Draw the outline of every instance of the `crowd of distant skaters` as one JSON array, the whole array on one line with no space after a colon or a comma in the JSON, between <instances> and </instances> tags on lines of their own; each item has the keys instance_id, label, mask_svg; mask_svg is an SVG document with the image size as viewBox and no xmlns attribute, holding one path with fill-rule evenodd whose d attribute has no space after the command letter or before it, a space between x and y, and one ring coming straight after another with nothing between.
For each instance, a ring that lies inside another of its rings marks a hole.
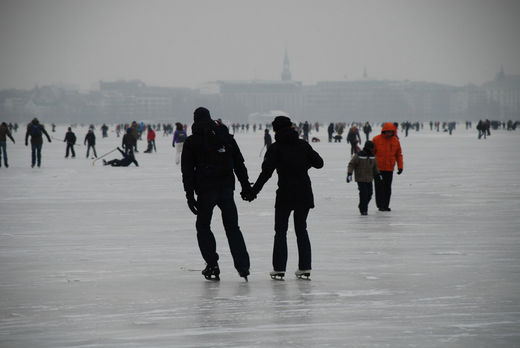
<instances>
[{"instance_id":1,"label":"crowd of distant skaters","mask_svg":"<svg viewBox=\"0 0 520 348\"><path fill-rule=\"evenodd\" d=\"M184 141L188 135L188 125L184 123L148 123L132 121L134 122L116 124L111 126L117 137L123 137L121 147L126 155L133 156L138 150L138 141L143 140L143 134L146 134L147 147L145 153L157 152L156 140L156 133L162 133L162 136L172 136L172 146L175 150L175 162L179 165ZM370 135L373 131L372 126L382 126L382 124L371 124L367 122L354 122L349 124L345 122L330 122L327 128L328 142L340 142L344 139L350 146L350 154L354 155L361 150L362 139L361 131L364 135L365 141L369 140ZM26 146L30 137L31 151L31 167L41 166L41 157L44 135L51 143L51 138L47 132L44 125L35 117L27 126L26 137ZM264 147L266 148L273 142L269 132L272 127L271 123L240 123L234 122L229 125L230 131L235 134L261 131L264 135ZM478 139L485 139L491 134L491 130L503 129L509 131L515 131L520 122L511 120L505 121L492 121L487 120L479 120L475 127L478 133ZM9 123L3 122L0 126L0 166L8 167L7 146L6 142L8 137L14 143L13 133L15 133L20 129L18 123ZM295 124L294 128L300 138L308 142L320 142L320 137L310 135L318 133L323 125L318 122L311 123L306 121ZM97 158L96 143L96 125L90 124L82 144L86 147L85 158ZM76 157L75 147L77 140L76 134L72 130L77 124L69 126L63 140L66 144L65 158ZM456 128L457 122L429 121L429 131L452 133ZM424 129L425 124L421 122L406 122L394 123L398 130L407 137L410 131L418 132ZM102 138L108 138L110 127L104 122L99 128ZM472 129L473 121L465 121L465 130ZM51 123L52 133L56 132L56 124ZM219 118L218 122L222 122Z\"/></svg>"}]
</instances>

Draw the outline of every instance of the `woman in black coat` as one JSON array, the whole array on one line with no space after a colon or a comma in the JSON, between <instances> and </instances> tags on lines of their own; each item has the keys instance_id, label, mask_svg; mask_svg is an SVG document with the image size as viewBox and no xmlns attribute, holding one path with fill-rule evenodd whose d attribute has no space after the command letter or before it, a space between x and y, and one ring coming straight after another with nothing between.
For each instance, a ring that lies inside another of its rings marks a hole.
<instances>
[{"instance_id":1,"label":"woman in black coat","mask_svg":"<svg viewBox=\"0 0 520 348\"><path fill-rule=\"evenodd\" d=\"M311 268L311 247L308 235L306 220L310 209L314 207L314 201L310 178L307 173L310 168L323 168L323 160L315 150L306 142L300 139L297 132L293 129L291 120L284 116L277 116L272 124L275 135L275 141L266 152L262 166L262 171L253 187L251 195L248 200L254 199L271 176L276 168L278 175L278 189L276 194L275 213L275 233L273 255L273 267L272 278L282 278L285 274L287 259L287 238L288 222L291 211L294 211L294 221L298 247L299 260L296 275L300 277L302 275L309 276Z\"/></svg>"}]
</instances>

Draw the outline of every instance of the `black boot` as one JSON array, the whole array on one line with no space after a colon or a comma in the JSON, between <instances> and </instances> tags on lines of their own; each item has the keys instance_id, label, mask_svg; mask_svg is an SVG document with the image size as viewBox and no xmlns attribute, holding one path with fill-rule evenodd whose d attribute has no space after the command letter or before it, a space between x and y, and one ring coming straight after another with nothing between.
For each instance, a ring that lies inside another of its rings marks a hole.
<instances>
[{"instance_id":1,"label":"black boot","mask_svg":"<svg viewBox=\"0 0 520 348\"><path fill-rule=\"evenodd\" d=\"M219 267L218 265L207 265L205 269L202 272L202 273L207 280L214 280L218 281L220 280L219 276L220 272Z\"/></svg>"},{"instance_id":2,"label":"black boot","mask_svg":"<svg viewBox=\"0 0 520 348\"><path fill-rule=\"evenodd\" d=\"M247 269L240 269L238 270L239 276L244 278L247 283L248 279L247 277L251 274L250 273L248 269Z\"/></svg>"}]
</instances>

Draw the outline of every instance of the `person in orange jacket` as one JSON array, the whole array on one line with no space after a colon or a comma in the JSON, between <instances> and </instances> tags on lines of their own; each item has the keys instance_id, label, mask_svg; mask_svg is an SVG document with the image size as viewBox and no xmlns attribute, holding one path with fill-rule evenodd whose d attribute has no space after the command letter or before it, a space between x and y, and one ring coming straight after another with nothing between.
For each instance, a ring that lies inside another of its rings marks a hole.
<instances>
[{"instance_id":1,"label":"person in orange jacket","mask_svg":"<svg viewBox=\"0 0 520 348\"><path fill-rule=\"evenodd\" d=\"M396 126L392 123L384 123L382 129L381 133L373 138L374 148L374 153L376 157L377 165L383 179L376 182L375 188L376 204L380 211L391 211L389 206L391 194L391 187L394 169L397 161L398 175L400 175L403 171L403 160L400 143L397 134Z\"/></svg>"}]
</instances>

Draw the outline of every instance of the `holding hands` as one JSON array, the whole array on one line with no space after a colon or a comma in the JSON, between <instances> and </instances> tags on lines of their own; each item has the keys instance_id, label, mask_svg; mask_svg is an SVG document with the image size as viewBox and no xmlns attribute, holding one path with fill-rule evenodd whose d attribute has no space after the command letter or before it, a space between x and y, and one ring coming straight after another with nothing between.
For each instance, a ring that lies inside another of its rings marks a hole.
<instances>
[{"instance_id":1,"label":"holding hands","mask_svg":"<svg viewBox=\"0 0 520 348\"><path fill-rule=\"evenodd\" d=\"M251 183L247 183L247 184L242 185L242 190L240 194L243 200L250 202L257 198L257 193L253 186L252 187Z\"/></svg>"}]
</instances>

